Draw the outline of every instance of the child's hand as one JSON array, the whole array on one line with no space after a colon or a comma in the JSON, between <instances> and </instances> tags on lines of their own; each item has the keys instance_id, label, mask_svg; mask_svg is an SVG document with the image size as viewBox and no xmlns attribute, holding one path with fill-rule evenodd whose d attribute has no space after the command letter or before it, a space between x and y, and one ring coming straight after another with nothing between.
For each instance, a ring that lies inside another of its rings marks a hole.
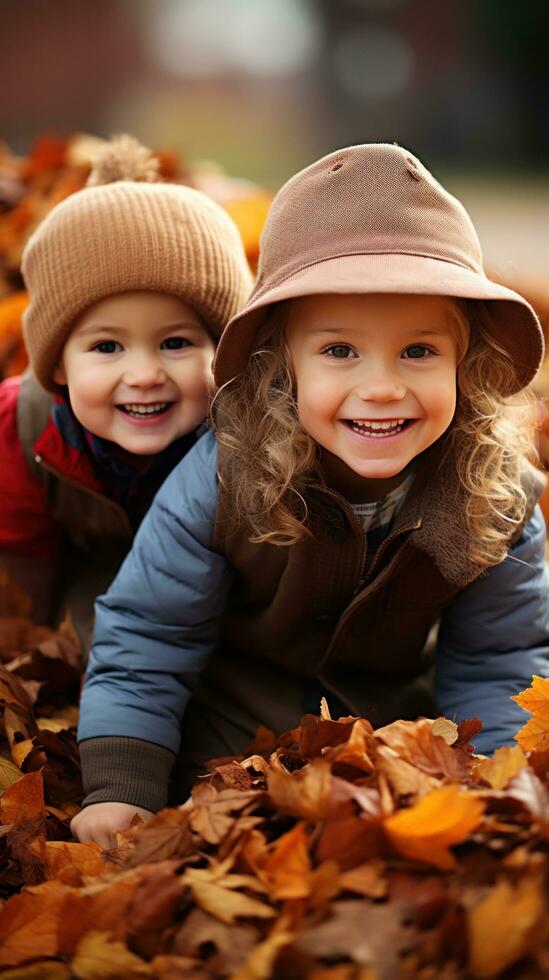
<instances>
[{"instance_id":1,"label":"child's hand","mask_svg":"<svg viewBox=\"0 0 549 980\"><path fill-rule=\"evenodd\" d=\"M96 842L106 850L116 846L116 832L127 829L136 813L145 822L151 819L154 814L149 810L129 804L120 802L102 802L87 806L72 819L70 826L73 835L79 842Z\"/></svg>"}]
</instances>

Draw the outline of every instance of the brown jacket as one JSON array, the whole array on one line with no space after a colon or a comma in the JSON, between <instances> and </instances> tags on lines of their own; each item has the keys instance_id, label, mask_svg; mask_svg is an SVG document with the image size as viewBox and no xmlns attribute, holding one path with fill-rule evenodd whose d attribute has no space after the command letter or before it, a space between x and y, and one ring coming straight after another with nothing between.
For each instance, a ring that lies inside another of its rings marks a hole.
<instances>
[{"instance_id":1,"label":"brown jacket","mask_svg":"<svg viewBox=\"0 0 549 980\"><path fill-rule=\"evenodd\" d=\"M437 712L432 683L433 650L427 639L446 605L483 570L467 557L468 533L463 517L463 492L443 440L427 454L390 533L366 567L366 539L346 499L320 484L310 496L313 538L291 547L249 544L247 528L234 528L224 490L220 488L213 548L224 555L237 574L220 630L221 643L210 659L184 718L178 778L185 782L184 769L196 773L201 759L242 749L260 722L280 731L294 726L305 709L318 711L319 703L307 703L308 692L331 691L347 711L369 718L375 726ZM523 481L530 500L525 519L509 540L510 547L530 517L544 482L542 475L525 462Z\"/></svg>"}]
</instances>

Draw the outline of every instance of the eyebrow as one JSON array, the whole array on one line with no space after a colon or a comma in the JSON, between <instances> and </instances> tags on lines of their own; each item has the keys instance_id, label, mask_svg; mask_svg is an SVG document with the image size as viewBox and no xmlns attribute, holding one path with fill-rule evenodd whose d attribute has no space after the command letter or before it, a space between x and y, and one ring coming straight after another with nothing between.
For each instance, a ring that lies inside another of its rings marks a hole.
<instances>
[{"instance_id":1,"label":"eyebrow","mask_svg":"<svg viewBox=\"0 0 549 980\"><path fill-rule=\"evenodd\" d=\"M450 331L449 326L442 326L439 328L435 327L424 329L420 329L412 327L406 328L404 332L417 337L430 336L436 336ZM351 334L360 332L360 328L352 327L341 327L336 326L332 327L321 327L311 330L312 335L327 334Z\"/></svg>"},{"instance_id":2,"label":"eyebrow","mask_svg":"<svg viewBox=\"0 0 549 980\"><path fill-rule=\"evenodd\" d=\"M92 322L81 328L80 333L81 336L102 331L126 333L129 328L118 324L113 324L106 322ZM202 324L196 321L176 321L178 322L165 324L158 327L158 332L186 329L187 330L202 330Z\"/></svg>"}]
</instances>

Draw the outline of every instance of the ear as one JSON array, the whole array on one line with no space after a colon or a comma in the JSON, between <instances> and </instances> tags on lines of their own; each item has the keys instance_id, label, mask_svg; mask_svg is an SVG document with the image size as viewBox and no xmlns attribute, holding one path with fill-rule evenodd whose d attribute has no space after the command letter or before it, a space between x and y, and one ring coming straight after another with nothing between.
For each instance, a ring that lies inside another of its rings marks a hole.
<instances>
[{"instance_id":1,"label":"ear","mask_svg":"<svg viewBox=\"0 0 549 980\"><path fill-rule=\"evenodd\" d=\"M66 372L62 361L59 361L54 370L53 377L55 383L62 386L67 384Z\"/></svg>"}]
</instances>

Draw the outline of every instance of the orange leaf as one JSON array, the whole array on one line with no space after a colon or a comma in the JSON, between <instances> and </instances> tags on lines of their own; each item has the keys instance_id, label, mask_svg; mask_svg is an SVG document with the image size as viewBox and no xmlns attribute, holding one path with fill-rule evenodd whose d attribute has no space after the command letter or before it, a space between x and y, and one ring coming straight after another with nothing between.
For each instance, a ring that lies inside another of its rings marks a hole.
<instances>
[{"instance_id":1,"label":"orange leaf","mask_svg":"<svg viewBox=\"0 0 549 980\"><path fill-rule=\"evenodd\" d=\"M533 674L532 679L531 687L521 692L517 695L511 697L511 699L521 706L523 709L543 718L549 722L549 679L545 679Z\"/></svg>"},{"instance_id":2,"label":"orange leaf","mask_svg":"<svg viewBox=\"0 0 549 980\"><path fill-rule=\"evenodd\" d=\"M309 895L311 891L311 867L308 850L308 838L304 830L304 823L299 823L290 831L277 840L273 849L259 873L268 886L271 897L275 899L294 899L303 898Z\"/></svg>"},{"instance_id":3,"label":"orange leaf","mask_svg":"<svg viewBox=\"0 0 549 980\"><path fill-rule=\"evenodd\" d=\"M3 823L10 824L15 824L23 820L28 821L45 819L46 815L44 798L43 779L42 771L36 771L23 776L19 780L8 787L0 800L0 816Z\"/></svg>"},{"instance_id":4,"label":"orange leaf","mask_svg":"<svg viewBox=\"0 0 549 980\"><path fill-rule=\"evenodd\" d=\"M496 751L492 759L482 760L475 768L473 773L475 781L482 780L494 789L499 790L504 789L507 784L516 773L527 765L527 760L521 747L518 745L513 747L504 746Z\"/></svg>"},{"instance_id":5,"label":"orange leaf","mask_svg":"<svg viewBox=\"0 0 549 980\"><path fill-rule=\"evenodd\" d=\"M46 887L30 888L9 900L0 911L0 966L17 966L27 961L46 956L56 956L59 952L59 916L65 902L67 890L62 886L49 882Z\"/></svg>"},{"instance_id":6,"label":"orange leaf","mask_svg":"<svg viewBox=\"0 0 549 980\"><path fill-rule=\"evenodd\" d=\"M543 930L539 928L546 913L540 882L537 878L522 878L513 889L507 880L501 879L480 902L468 910L467 914L470 954L470 965L475 977L490 978L498 976L515 962L533 951L533 947L544 942ZM539 930L540 934L536 945L536 934Z\"/></svg>"},{"instance_id":7,"label":"orange leaf","mask_svg":"<svg viewBox=\"0 0 549 980\"><path fill-rule=\"evenodd\" d=\"M386 818L383 825L386 833L393 847L403 856L434 865L444 871L456 866L455 856L447 849L464 839L477 827L484 809L484 804L471 793L464 793L455 784L433 791L422 798L420 802L408 809L400 811Z\"/></svg>"},{"instance_id":8,"label":"orange leaf","mask_svg":"<svg viewBox=\"0 0 549 980\"><path fill-rule=\"evenodd\" d=\"M98 877L109 869L105 859L104 851L100 846L94 843L73 843L61 841L46 841L41 852L46 877L59 880L66 884L78 886L82 883L82 876Z\"/></svg>"},{"instance_id":9,"label":"orange leaf","mask_svg":"<svg viewBox=\"0 0 549 980\"><path fill-rule=\"evenodd\" d=\"M325 758L329 759L334 766L344 764L368 773L373 772L374 764L372 760L375 744L370 723L363 719L357 719L353 724L348 738L345 742L326 751Z\"/></svg>"},{"instance_id":10,"label":"orange leaf","mask_svg":"<svg viewBox=\"0 0 549 980\"><path fill-rule=\"evenodd\" d=\"M549 718L545 719L541 713L533 715L518 733L514 737L521 747L525 752L534 751L544 751L549 749Z\"/></svg>"}]
</instances>

